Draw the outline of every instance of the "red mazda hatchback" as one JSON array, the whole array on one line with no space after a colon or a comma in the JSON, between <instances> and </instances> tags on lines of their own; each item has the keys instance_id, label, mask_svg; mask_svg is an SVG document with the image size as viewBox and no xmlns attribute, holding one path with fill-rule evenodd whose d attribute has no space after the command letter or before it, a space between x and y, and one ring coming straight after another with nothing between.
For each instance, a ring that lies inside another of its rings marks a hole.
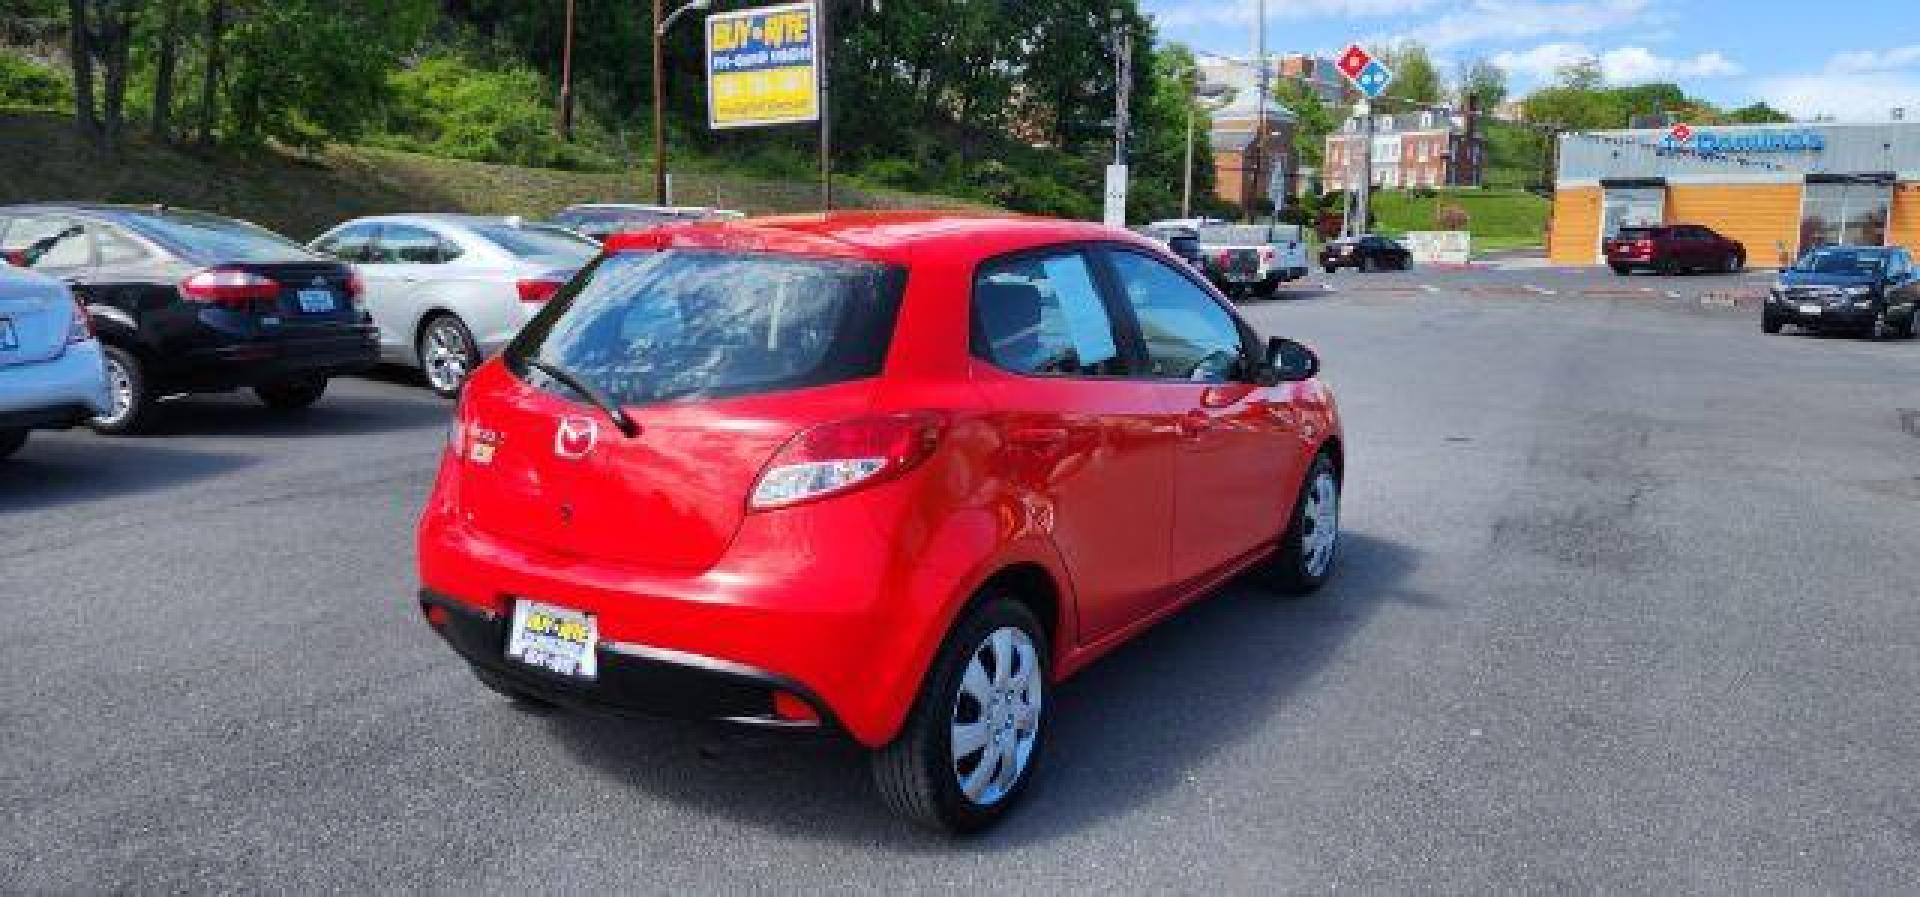
<instances>
[{"instance_id":1,"label":"red mazda hatchback","mask_svg":"<svg viewBox=\"0 0 1920 897\"><path fill-rule=\"evenodd\" d=\"M767 726L835 728L873 750L877 786L890 806L916 821L958 832L979 829L1002 815L1031 782L1045 737L1049 688L1132 636L1243 571L1294 594L1319 588L1334 567L1343 464L1341 424L1313 352L1284 338L1262 343L1226 300L1158 244L1104 226L1036 219L913 215L839 214L685 226L621 241L550 302L503 355L478 370L467 388L419 534L424 616L488 686L517 699L600 711L713 718Z\"/></svg>"}]
</instances>

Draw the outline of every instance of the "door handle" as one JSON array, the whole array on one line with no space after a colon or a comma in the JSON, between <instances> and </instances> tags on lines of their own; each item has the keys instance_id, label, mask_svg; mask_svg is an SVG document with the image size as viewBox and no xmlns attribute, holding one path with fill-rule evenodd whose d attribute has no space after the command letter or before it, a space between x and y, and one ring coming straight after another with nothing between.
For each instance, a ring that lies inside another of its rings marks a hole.
<instances>
[{"instance_id":1,"label":"door handle","mask_svg":"<svg viewBox=\"0 0 1920 897\"><path fill-rule=\"evenodd\" d=\"M1056 450L1066 445L1070 435L1065 427L1028 427L1013 430L1008 437L1012 444L1025 448L1040 450Z\"/></svg>"},{"instance_id":2,"label":"door handle","mask_svg":"<svg viewBox=\"0 0 1920 897\"><path fill-rule=\"evenodd\" d=\"M1177 428L1181 436L1187 438L1196 438L1211 430L1214 425L1213 420L1203 412L1197 410L1186 413L1178 419Z\"/></svg>"}]
</instances>

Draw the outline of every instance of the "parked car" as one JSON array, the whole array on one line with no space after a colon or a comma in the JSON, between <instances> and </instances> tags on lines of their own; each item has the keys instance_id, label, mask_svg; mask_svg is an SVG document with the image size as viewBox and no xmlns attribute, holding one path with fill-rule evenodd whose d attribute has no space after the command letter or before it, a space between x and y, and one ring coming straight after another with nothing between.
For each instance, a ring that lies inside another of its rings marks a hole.
<instances>
[{"instance_id":1,"label":"parked car","mask_svg":"<svg viewBox=\"0 0 1920 897\"><path fill-rule=\"evenodd\" d=\"M19 452L35 429L70 429L112 409L101 348L94 336L87 312L61 281L0 264L0 460Z\"/></svg>"},{"instance_id":2,"label":"parked car","mask_svg":"<svg viewBox=\"0 0 1920 897\"><path fill-rule=\"evenodd\" d=\"M1323 244L1319 260L1324 272L1331 274L1344 267L1351 267L1363 272L1398 271L1410 270L1413 266L1412 251L1402 244L1386 237L1368 234L1357 237L1337 239Z\"/></svg>"},{"instance_id":3,"label":"parked car","mask_svg":"<svg viewBox=\"0 0 1920 897\"><path fill-rule=\"evenodd\" d=\"M736 211L699 207L686 207L631 204L581 204L568 207L552 217L552 223L571 229L597 240L603 240L614 233L639 231L669 224L721 219L737 219L745 216Z\"/></svg>"},{"instance_id":4,"label":"parked car","mask_svg":"<svg viewBox=\"0 0 1920 897\"><path fill-rule=\"evenodd\" d=\"M1333 573L1343 459L1340 421L1313 352L1284 338L1261 343L1230 303L1159 245L1121 230L1065 221L868 213L688 226L631 251L615 236L604 261L556 298L469 385L419 531L423 615L487 686L519 700L607 711L715 718L774 727L836 729L872 750L878 788L892 808L929 826L966 832L990 824L1025 792L1041 749L1052 686L1117 645L1243 570L1289 592L1312 592Z\"/></svg>"},{"instance_id":5,"label":"parked car","mask_svg":"<svg viewBox=\"0 0 1920 897\"><path fill-rule=\"evenodd\" d=\"M299 245L254 224L206 213L155 206L55 205L0 206L0 250L17 263L68 282L89 311L91 324L102 345L111 393L110 409L89 422L95 430L110 434L136 433L151 422L163 398L181 394L251 388L266 405L281 410L304 409L320 400L332 376L366 370L375 363L377 344L360 301L360 285L349 267L313 254Z\"/></svg>"},{"instance_id":6,"label":"parked car","mask_svg":"<svg viewBox=\"0 0 1920 897\"><path fill-rule=\"evenodd\" d=\"M1205 264L1201 246L1198 228L1194 227L1154 224L1140 230L1143 235L1164 245L1170 252L1196 270L1204 272Z\"/></svg>"},{"instance_id":7,"label":"parked car","mask_svg":"<svg viewBox=\"0 0 1920 897\"><path fill-rule=\"evenodd\" d=\"M1221 290L1231 297L1251 295L1270 298L1282 284L1305 277L1308 271L1308 258L1304 235L1298 226L1273 224L1257 225L1212 224L1199 227L1199 240L1207 277Z\"/></svg>"},{"instance_id":8,"label":"parked car","mask_svg":"<svg viewBox=\"0 0 1920 897\"><path fill-rule=\"evenodd\" d=\"M381 361L420 369L430 389L445 397L457 396L473 368L512 339L531 316L598 254L600 245L564 228L507 217L422 214L378 216L353 220L328 231L311 244L314 251L355 265L366 286L366 304L379 331Z\"/></svg>"},{"instance_id":9,"label":"parked car","mask_svg":"<svg viewBox=\"0 0 1920 897\"><path fill-rule=\"evenodd\" d=\"M1622 227L1604 246L1607 263L1616 274L1624 276L1636 270L1646 269L1666 274L1700 271L1734 273L1744 269L1747 257L1744 245L1703 226L1682 225Z\"/></svg>"},{"instance_id":10,"label":"parked car","mask_svg":"<svg viewBox=\"0 0 1920 897\"><path fill-rule=\"evenodd\" d=\"M1920 328L1920 284L1910 252L1901 247L1829 246L1808 252L1792 267L1781 272L1763 307L1762 331L1777 334L1788 323L1808 330L1848 330L1863 333L1876 340L1896 336L1912 338Z\"/></svg>"}]
</instances>

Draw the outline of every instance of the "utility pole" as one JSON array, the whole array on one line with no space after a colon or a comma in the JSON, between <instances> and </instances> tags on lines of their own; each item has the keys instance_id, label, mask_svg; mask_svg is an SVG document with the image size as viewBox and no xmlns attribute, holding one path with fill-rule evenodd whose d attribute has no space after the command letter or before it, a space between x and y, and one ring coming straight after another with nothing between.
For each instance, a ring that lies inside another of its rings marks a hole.
<instances>
[{"instance_id":1,"label":"utility pole","mask_svg":"<svg viewBox=\"0 0 1920 897\"><path fill-rule=\"evenodd\" d=\"M830 97L831 79L830 65L832 54L830 50L831 32L829 10L832 0L816 0L816 64L818 72L819 134L819 161L821 181L821 204L823 212L833 210L832 159L832 126Z\"/></svg>"},{"instance_id":2,"label":"utility pole","mask_svg":"<svg viewBox=\"0 0 1920 897\"><path fill-rule=\"evenodd\" d=\"M1191 84L1182 84L1186 106L1186 140L1181 215L1183 219L1191 217L1194 173L1194 148L1195 108L1197 101Z\"/></svg>"},{"instance_id":3,"label":"utility pole","mask_svg":"<svg viewBox=\"0 0 1920 897\"><path fill-rule=\"evenodd\" d=\"M1357 114L1361 115L1364 123L1362 131L1362 169L1358 187L1355 193L1354 213L1347 222L1348 236L1361 236L1370 230L1370 207L1375 123L1369 100L1362 99L1357 106Z\"/></svg>"},{"instance_id":4,"label":"utility pole","mask_svg":"<svg viewBox=\"0 0 1920 897\"><path fill-rule=\"evenodd\" d=\"M1251 184L1246 184L1242 192L1244 214L1248 223L1255 223L1255 203L1251 200L1266 190L1267 138L1268 125L1267 112L1270 87L1266 43L1266 1L1260 0L1257 5L1256 42L1257 87L1256 108L1256 131L1252 145L1254 160L1251 169Z\"/></svg>"},{"instance_id":5,"label":"utility pole","mask_svg":"<svg viewBox=\"0 0 1920 897\"><path fill-rule=\"evenodd\" d=\"M573 134L574 103L572 85L572 62L575 28L575 0L566 0L565 9L565 32L563 44L563 64L560 93L558 128L559 134L564 141L571 142Z\"/></svg>"},{"instance_id":6,"label":"utility pole","mask_svg":"<svg viewBox=\"0 0 1920 897\"><path fill-rule=\"evenodd\" d=\"M1114 159L1107 172L1104 220L1111 227L1125 227L1128 187L1128 136L1130 129L1130 101L1133 58L1133 48L1131 36L1126 29L1122 13L1116 9L1111 14L1116 61L1116 107L1114 123Z\"/></svg>"}]
</instances>

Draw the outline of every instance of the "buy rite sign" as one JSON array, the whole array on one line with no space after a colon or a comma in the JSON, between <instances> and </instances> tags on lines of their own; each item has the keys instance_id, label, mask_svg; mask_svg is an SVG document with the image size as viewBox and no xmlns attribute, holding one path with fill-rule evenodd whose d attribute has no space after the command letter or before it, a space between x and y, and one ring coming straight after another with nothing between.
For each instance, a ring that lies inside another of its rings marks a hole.
<instances>
[{"instance_id":1,"label":"buy rite sign","mask_svg":"<svg viewBox=\"0 0 1920 897\"><path fill-rule=\"evenodd\" d=\"M716 129L749 127L818 121L819 115L817 20L814 4L802 3L710 15L706 23L706 58L708 71L710 126Z\"/></svg>"}]
</instances>

